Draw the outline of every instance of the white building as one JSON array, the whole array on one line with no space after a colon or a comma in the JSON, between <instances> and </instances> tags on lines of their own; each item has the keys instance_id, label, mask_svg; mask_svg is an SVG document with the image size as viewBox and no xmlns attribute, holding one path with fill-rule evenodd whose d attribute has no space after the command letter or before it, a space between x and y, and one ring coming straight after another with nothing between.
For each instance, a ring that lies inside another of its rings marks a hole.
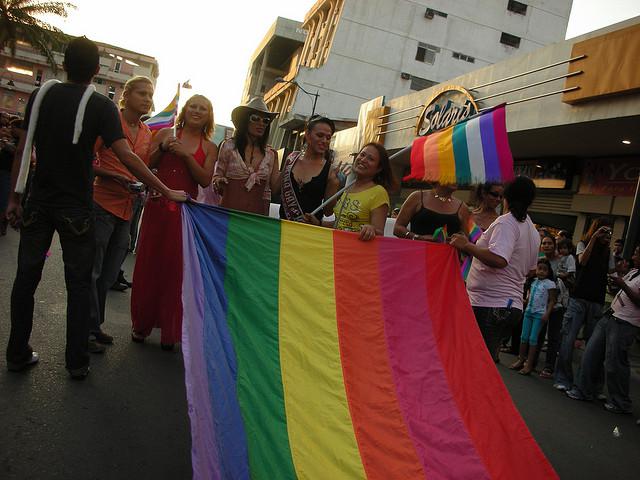
<instances>
[{"instance_id":1,"label":"white building","mask_svg":"<svg viewBox=\"0 0 640 480\"><path fill-rule=\"evenodd\" d=\"M271 83L262 81L260 86L268 105L280 113L278 124L282 129L272 128L272 142L275 146L293 148L304 120L311 114L315 93L318 97L315 111L335 119L343 127L355 125L362 102L381 96L392 98L404 95L414 90L422 90L443 81L500 61L514 54L529 52L564 38L571 8L572 0L349 0L319 0L308 12L300 28L307 31L306 39L271 38L276 30L272 29L254 55L250 72L260 71L256 63L264 60L260 50L278 40L280 45L289 45L286 58L274 69L269 70ZM274 83L278 75L291 83ZM259 92L246 86L245 95ZM310 93L305 94L299 87Z\"/></svg>"}]
</instances>

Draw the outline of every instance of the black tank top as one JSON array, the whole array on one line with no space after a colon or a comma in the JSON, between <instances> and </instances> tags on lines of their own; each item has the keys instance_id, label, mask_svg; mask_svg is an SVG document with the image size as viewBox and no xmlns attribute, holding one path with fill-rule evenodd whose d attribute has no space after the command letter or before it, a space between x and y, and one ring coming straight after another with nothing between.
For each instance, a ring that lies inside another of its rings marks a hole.
<instances>
[{"instance_id":1,"label":"black tank top","mask_svg":"<svg viewBox=\"0 0 640 480\"><path fill-rule=\"evenodd\" d=\"M330 162L325 159L325 163L320 173L309 181L300 187L295 178L292 178L292 186L301 208L304 213L309 213L316 209L322 202L325 194L330 167ZM283 206L281 205L279 214L281 219L286 219L286 215ZM316 216L321 220L323 216L322 210ZM290 173L294 176L293 172Z\"/></svg>"},{"instance_id":2,"label":"black tank top","mask_svg":"<svg viewBox=\"0 0 640 480\"><path fill-rule=\"evenodd\" d=\"M450 214L443 214L424 207L423 196L423 191L421 191L421 209L410 219L410 228L411 232L421 235L433 235L436 229L447 226L448 236L461 231L461 222L458 216L458 212ZM461 201L460 206L463 206Z\"/></svg>"}]
</instances>

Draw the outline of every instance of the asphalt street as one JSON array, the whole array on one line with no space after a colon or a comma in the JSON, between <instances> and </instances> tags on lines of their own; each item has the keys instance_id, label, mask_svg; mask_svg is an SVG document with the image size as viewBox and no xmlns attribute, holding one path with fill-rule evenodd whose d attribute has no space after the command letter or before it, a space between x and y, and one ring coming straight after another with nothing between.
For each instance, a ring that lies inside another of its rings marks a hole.
<instances>
[{"instance_id":1,"label":"asphalt street","mask_svg":"<svg viewBox=\"0 0 640 480\"><path fill-rule=\"evenodd\" d=\"M36 297L34 328L31 344L41 355L40 364L21 374L6 372L3 353L9 332L9 299L15 268L18 234L12 231L0 239L0 342L3 354L0 372L0 480L25 479L191 479L189 430L181 353L162 352L157 331L143 346L130 342L129 293L110 292L105 330L117 338L104 355L92 355L92 372L84 382L70 381L64 368L64 351L66 298L60 247L55 239ZM640 429L635 422L640 415L640 359L634 358L632 389L635 404L634 415L617 415L606 412L600 402L589 403L573 401L553 389L550 381L535 376L525 377L516 374L505 367L514 358L505 354L499 370L517 406L534 436L562 479L640 479ZM130 256L125 264L130 278L135 256ZM612 434L616 426L621 435Z\"/></svg>"}]
</instances>

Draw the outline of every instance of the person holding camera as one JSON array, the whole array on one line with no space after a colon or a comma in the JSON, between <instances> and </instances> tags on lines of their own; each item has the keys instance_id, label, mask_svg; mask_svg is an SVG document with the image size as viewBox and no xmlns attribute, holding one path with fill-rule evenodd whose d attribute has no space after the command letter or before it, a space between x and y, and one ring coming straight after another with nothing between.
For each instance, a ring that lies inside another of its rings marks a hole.
<instances>
[{"instance_id":1,"label":"person holding camera","mask_svg":"<svg viewBox=\"0 0 640 480\"><path fill-rule=\"evenodd\" d=\"M566 392L567 396L576 400L592 400L597 393L603 362L606 370L607 400L603 406L610 413L627 414L632 412L632 404L630 396L630 367L628 354L640 329L640 269L640 247L636 246L632 257L633 269L623 276L613 275L609 276L609 283L620 289L614 298L609 309L597 325L585 349L576 383L572 390Z\"/></svg>"},{"instance_id":2,"label":"person holding camera","mask_svg":"<svg viewBox=\"0 0 640 480\"><path fill-rule=\"evenodd\" d=\"M602 317L607 287L607 275L614 270L615 266L610 247L612 232L610 219L602 217L593 221L589 229L576 249L576 253L578 261L576 281L570 296L561 331L561 340L555 372L554 387L559 390L566 391L572 387L573 381L573 371L572 364L574 344L580 330L584 325L584 338L587 342L597 323Z\"/></svg>"},{"instance_id":3,"label":"person holding camera","mask_svg":"<svg viewBox=\"0 0 640 480\"><path fill-rule=\"evenodd\" d=\"M104 344L113 344L113 337L102 330L105 314L106 295L111 286L117 281L122 263L126 256L130 239L130 221L136 196L142 189L143 185L118 159L113 152L98 140L94 170L96 177L94 183L94 198L96 251L92 273L91 286L92 297L91 305L89 351L93 353L100 353L104 351ZM126 82L119 104L122 129L130 148L148 165L152 135L151 130L139 119L151 109L154 90L153 84L149 78L137 75Z\"/></svg>"}]
</instances>

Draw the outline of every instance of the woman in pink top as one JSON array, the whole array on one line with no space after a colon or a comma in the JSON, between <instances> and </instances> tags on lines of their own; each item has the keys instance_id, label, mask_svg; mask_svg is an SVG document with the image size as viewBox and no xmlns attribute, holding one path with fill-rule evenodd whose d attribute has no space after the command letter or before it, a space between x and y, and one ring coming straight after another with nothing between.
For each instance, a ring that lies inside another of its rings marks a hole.
<instances>
[{"instance_id":1,"label":"woman in pink top","mask_svg":"<svg viewBox=\"0 0 640 480\"><path fill-rule=\"evenodd\" d=\"M252 98L249 103L235 108L231 115L236 130L233 138L224 142L221 146L213 180L214 187L221 196L220 206L236 210L268 215L272 191L276 194L280 187L279 166L277 154L266 142L269 136L269 125L277 114L269 111L263 100L259 98Z\"/></svg>"},{"instance_id":2,"label":"woman in pink top","mask_svg":"<svg viewBox=\"0 0 640 480\"><path fill-rule=\"evenodd\" d=\"M523 289L527 273L536 268L540 237L527 212L535 196L536 189L532 179L521 176L506 186L504 192L506 206L509 212L497 218L482 235L476 244L470 243L465 235L456 234L452 236L451 244L462 252L474 257L467 281L467 290L478 324L490 353L497 363L499 359L499 349L502 339L510 335L511 330L521 317L523 308Z\"/></svg>"}]
</instances>

